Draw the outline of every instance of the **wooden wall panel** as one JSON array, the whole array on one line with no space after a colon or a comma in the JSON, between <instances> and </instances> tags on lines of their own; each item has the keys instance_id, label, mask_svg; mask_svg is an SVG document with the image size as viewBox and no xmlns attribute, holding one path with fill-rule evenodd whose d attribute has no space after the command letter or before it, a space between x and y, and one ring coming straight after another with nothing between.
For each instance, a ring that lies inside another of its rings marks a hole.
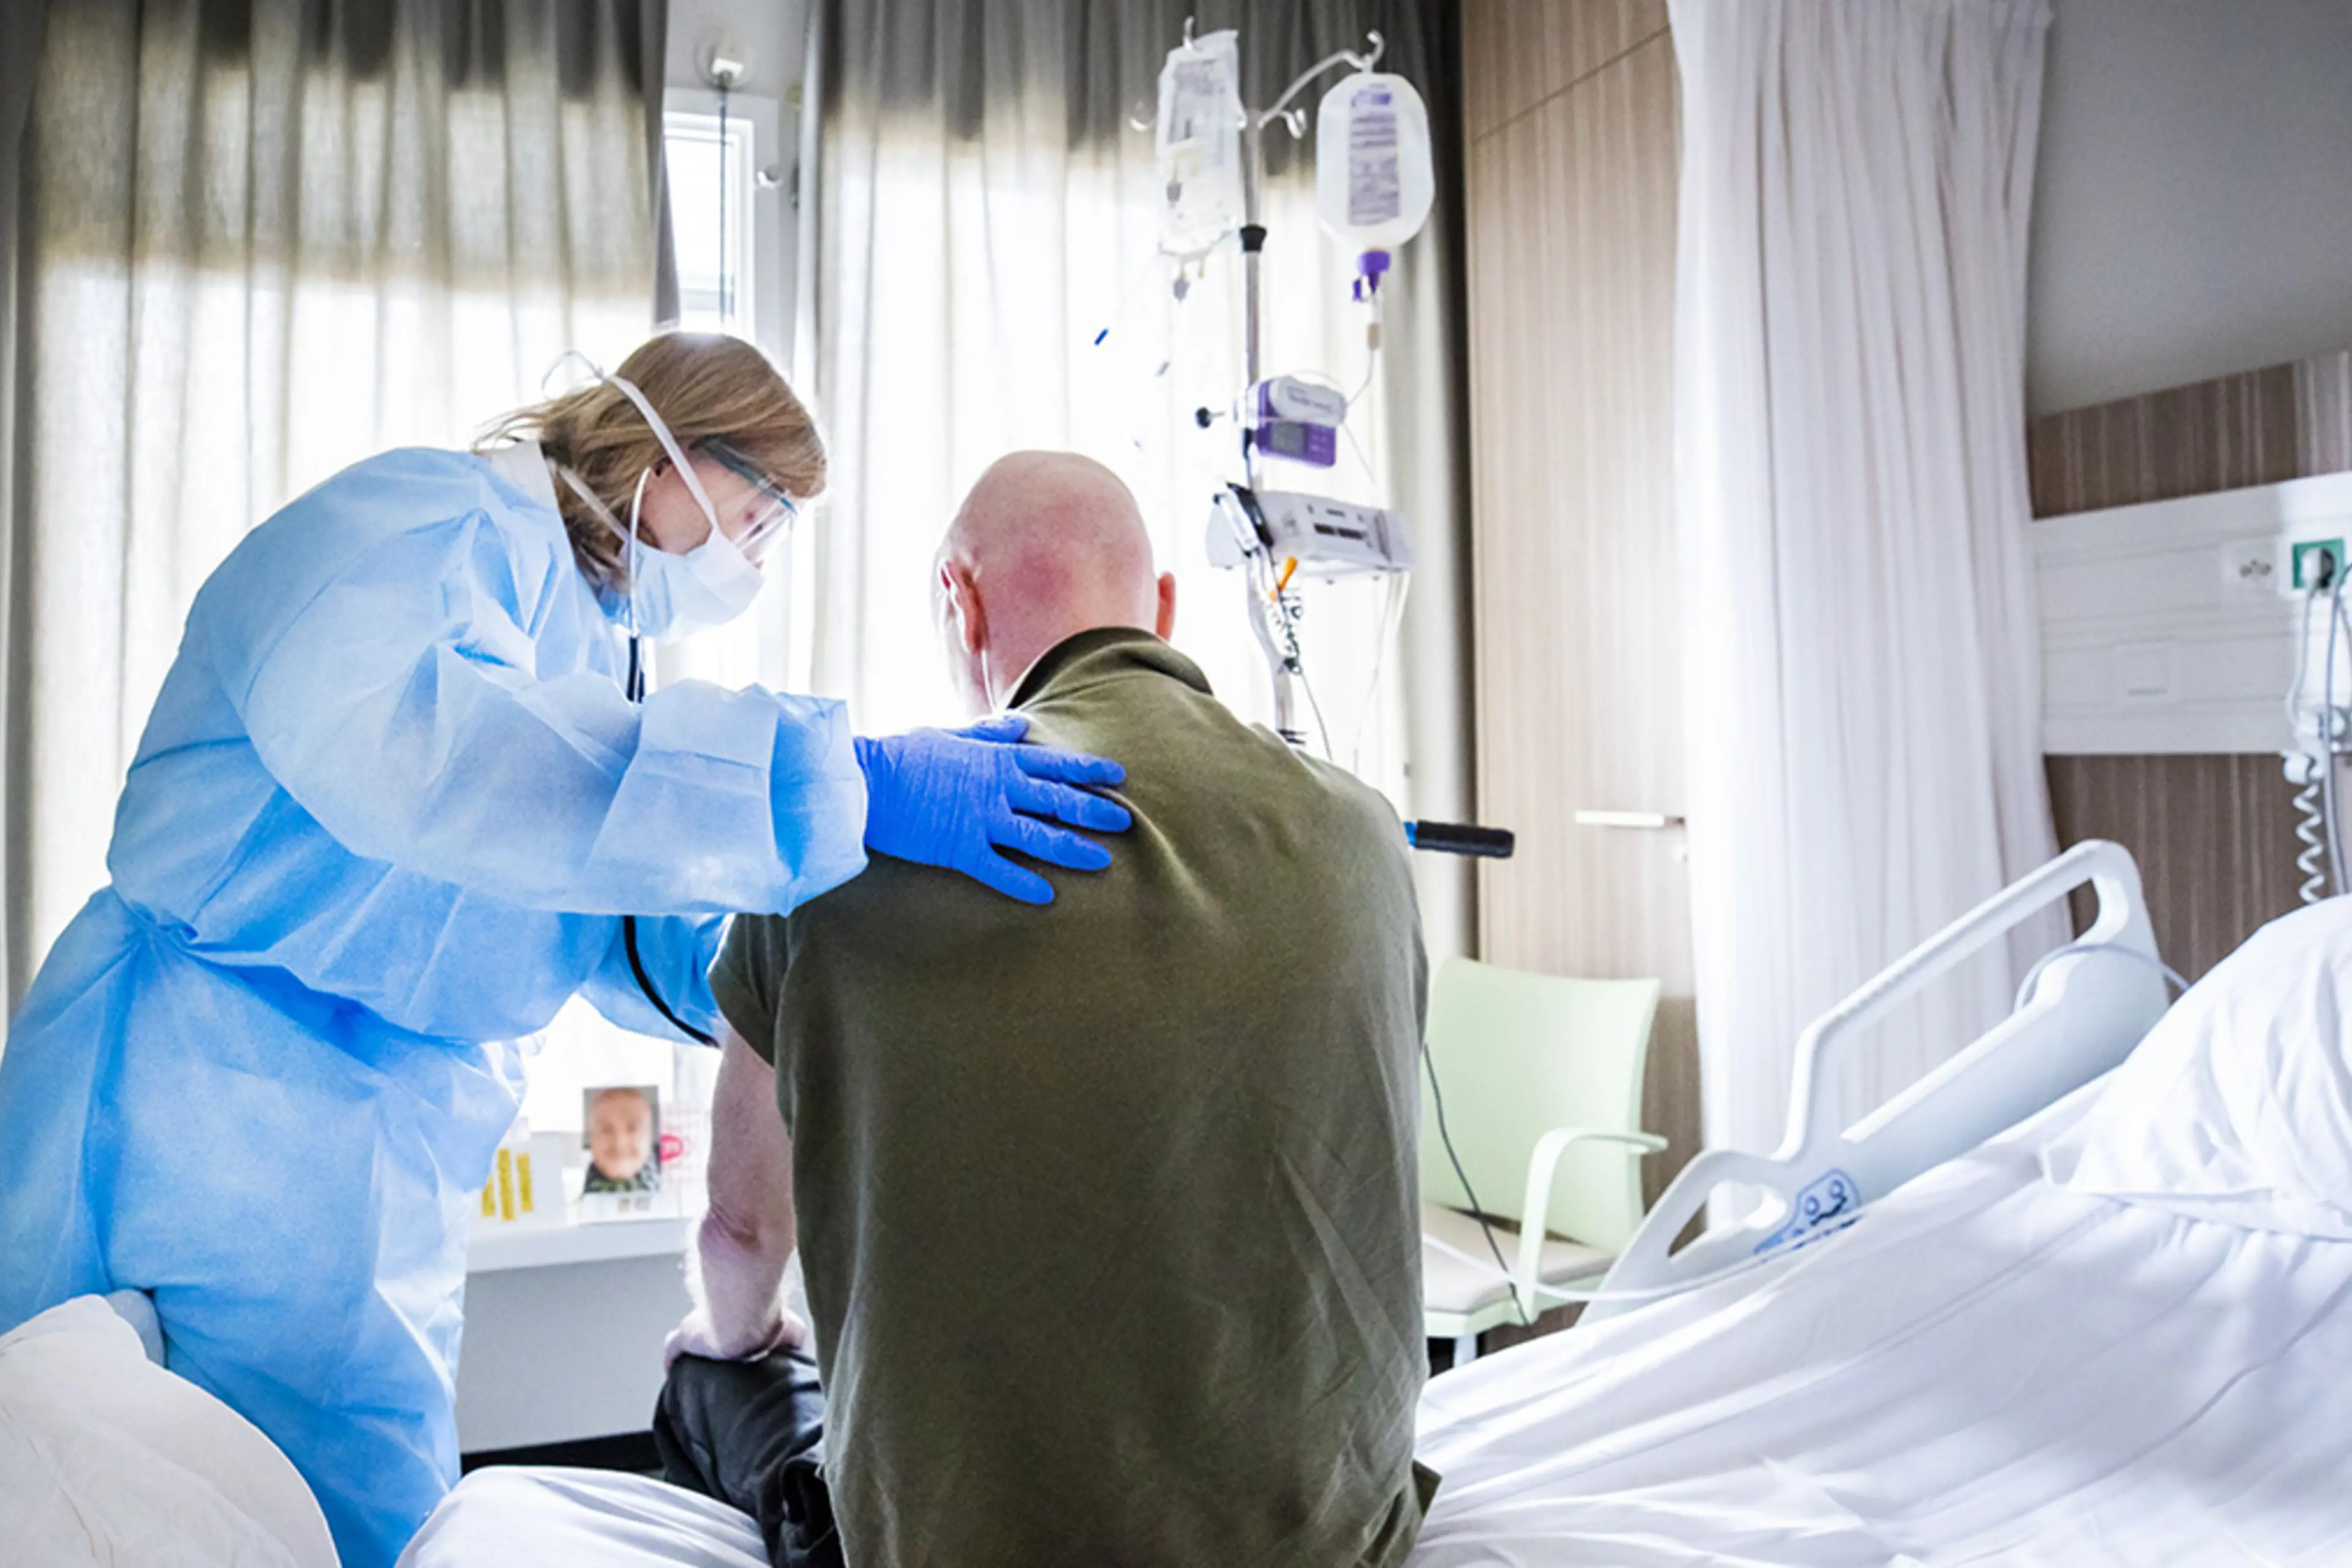
<instances>
[{"instance_id":1,"label":"wooden wall panel","mask_svg":"<svg viewBox=\"0 0 2352 1568\"><path fill-rule=\"evenodd\" d=\"M2069 845L2093 837L2115 839L2131 848L2139 865L2160 953L2187 978L2200 976L2262 924L2296 907L2296 882L2294 795L2277 756L2264 755L2054 756L2046 760L2053 812L2061 842ZM2088 922L2091 901L2086 895L2076 907L2078 927Z\"/></svg>"},{"instance_id":2,"label":"wooden wall panel","mask_svg":"<svg viewBox=\"0 0 2352 1568\"><path fill-rule=\"evenodd\" d=\"M2196 979L2260 925L2295 906L2296 812L2275 755L2054 756L2046 760L2054 817L2062 844L2105 837L2125 844L2139 861L2160 951L2184 975ZM2040 417L2029 426L2030 468L2037 517L2138 503L2352 468L2352 351Z\"/></svg>"},{"instance_id":3,"label":"wooden wall panel","mask_svg":"<svg viewBox=\"0 0 2352 1568\"><path fill-rule=\"evenodd\" d=\"M2300 417L2299 446L2302 473L2310 474L2352 470L2352 349L2301 362L2294 366Z\"/></svg>"},{"instance_id":4,"label":"wooden wall panel","mask_svg":"<svg viewBox=\"0 0 2352 1568\"><path fill-rule=\"evenodd\" d=\"M1481 819L1517 830L1518 856L1480 872L1481 953L1497 963L1558 974L1660 977L1666 992L1651 1059L1646 1121L1675 1145L1649 1173L1654 1192L1697 1146L1699 1115L1686 882L1680 834L1579 829L1571 818L1578 806L1680 812L1683 799L1671 394L1678 107L1675 65L1660 5L1524 3L1472 5L1465 13L1465 58L1487 60L1488 86L1471 94L1474 126L1467 172L1475 621ZM1643 25L1652 32L1627 49L1618 42Z\"/></svg>"},{"instance_id":5,"label":"wooden wall panel","mask_svg":"<svg viewBox=\"0 0 2352 1568\"><path fill-rule=\"evenodd\" d=\"M1464 14L1465 128L1474 142L1550 97L1562 92L1666 29L1665 0L1465 0Z\"/></svg>"},{"instance_id":6,"label":"wooden wall panel","mask_svg":"<svg viewBox=\"0 0 2352 1568\"><path fill-rule=\"evenodd\" d=\"M2029 425L2029 468L2035 516L2050 516L2258 485L2352 468L2352 351L2043 416Z\"/></svg>"}]
</instances>

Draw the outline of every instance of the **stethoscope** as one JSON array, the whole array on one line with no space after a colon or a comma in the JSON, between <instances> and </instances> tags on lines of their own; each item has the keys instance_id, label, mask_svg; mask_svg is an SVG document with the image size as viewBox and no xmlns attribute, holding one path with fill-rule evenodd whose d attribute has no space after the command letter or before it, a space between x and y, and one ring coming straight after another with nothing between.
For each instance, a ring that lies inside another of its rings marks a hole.
<instances>
[{"instance_id":1,"label":"stethoscope","mask_svg":"<svg viewBox=\"0 0 2352 1568\"><path fill-rule=\"evenodd\" d=\"M642 958L635 914L622 916L625 948L636 986L659 1015L688 1039L707 1047L717 1047L716 1038L688 1023L670 1005L656 985ZM558 357L542 380L542 390L564 363L576 358L596 380L614 384L636 405L675 460L683 462L654 411L631 384L605 373L592 360L573 349ZM627 631L627 661L623 684L625 699L634 705L643 706L646 684L642 637L637 628L633 600ZM603 520L635 548L636 511L633 504L631 529L622 530L603 501L571 472L550 460L551 479L560 475ZM641 476L638 487L641 499L645 479Z\"/></svg>"},{"instance_id":2,"label":"stethoscope","mask_svg":"<svg viewBox=\"0 0 2352 1568\"><path fill-rule=\"evenodd\" d=\"M633 976L643 995L667 1022L688 1038L705 1047L717 1047L717 1039L685 1020L666 1000L655 984L641 956L635 914L622 916L624 943ZM629 630L627 666L624 684L625 695L632 704L642 706L645 695L645 672L641 637L633 626Z\"/></svg>"}]
</instances>

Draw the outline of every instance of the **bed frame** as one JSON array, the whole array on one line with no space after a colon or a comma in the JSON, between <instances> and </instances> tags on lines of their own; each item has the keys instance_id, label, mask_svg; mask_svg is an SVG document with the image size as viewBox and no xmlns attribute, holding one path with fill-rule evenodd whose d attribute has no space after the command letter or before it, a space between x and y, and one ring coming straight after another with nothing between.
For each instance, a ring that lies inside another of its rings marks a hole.
<instances>
[{"instance_id":1,"label":"bed frame","mask_svg":"<svg viewBox=\"0 0 2352 1568\"><path fill-rule=\"evenodd\" d=\"M2121 1062L2169 1005L2135 862L2119 844L2090 840L2073 848L1948 926L1812 1024L1798 1042L1788 1131L1780 1152L1769 1157L1727 1150L1701 1152L1676 1177L1633 1236L1582 1316L1588 1322L1633 1310L1655 1292L1675 1290L1762 1253L1796 1247L1848 1225L1869 1202L2024 1119ZM1834 1087L1846 1063L1866 1047L1865 1031L1897 1005L2085 882L2095 889L2098 918L2084 935L2049 960L2025 1005L1925 1078L1851 1126L1837 1126ZM1779 1199L1745 1222L1711 1230L1676 1253L1672 1243L1716 1189L1727 1182L1762 1189ZM2093 945L2129 949L2133 954L2084 950Z\"/></svg>"}]
</instances>

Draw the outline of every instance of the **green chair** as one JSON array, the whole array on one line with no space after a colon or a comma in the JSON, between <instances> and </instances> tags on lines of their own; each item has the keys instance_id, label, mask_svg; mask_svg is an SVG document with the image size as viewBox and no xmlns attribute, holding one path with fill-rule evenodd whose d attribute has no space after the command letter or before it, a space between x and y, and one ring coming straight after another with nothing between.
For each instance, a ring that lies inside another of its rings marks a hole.
<instances>
[{"instance_id":1,"label":"green chair","mask_svg":"<svg viewBox=\"0 0 2352 1568\"><path fill-rule=\"evenodd\" d=\"M1598 1281L1643 1216L1641 1159L1665 1148L1667 1141L1640 1130L1644 1066L1661 984L1654 979L1608 981L1537 975L1457 958L1443 963L1432 983L1426 1038L1454 1152L1493 1226L1494 1238L1517 1279L1562 1286ZM1424 1073L1421 1140L1425 1321L1428 1337L1454 1341L1456 1366L1475 1357L1477 1333L1505 1323L1530 1321L1553 1301L1503 1279L1440 1130L1438 1110Z\"/></svg>"}]
</instances>

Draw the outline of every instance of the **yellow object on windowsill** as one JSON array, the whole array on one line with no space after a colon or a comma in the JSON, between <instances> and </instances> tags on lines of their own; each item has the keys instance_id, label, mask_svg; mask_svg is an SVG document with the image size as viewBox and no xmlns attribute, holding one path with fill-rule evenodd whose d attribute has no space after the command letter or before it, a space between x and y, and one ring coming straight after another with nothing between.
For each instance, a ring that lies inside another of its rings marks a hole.
<instances>
[{"instance_id":1,"label":"yellow object on windowsill","mask_svg":"<svg viewBox=\"0 0 2352 1568\"><path fill-rule=\"evenodd\" d=\"M477 1234L561 1225L565 1217L565 1194L563 1176L563 1134L556 1133L532 1134L527 1122L520 1121L497 1150L489 1178L482 1191L473 1228Z\"/></svg>"}]
</instances>

